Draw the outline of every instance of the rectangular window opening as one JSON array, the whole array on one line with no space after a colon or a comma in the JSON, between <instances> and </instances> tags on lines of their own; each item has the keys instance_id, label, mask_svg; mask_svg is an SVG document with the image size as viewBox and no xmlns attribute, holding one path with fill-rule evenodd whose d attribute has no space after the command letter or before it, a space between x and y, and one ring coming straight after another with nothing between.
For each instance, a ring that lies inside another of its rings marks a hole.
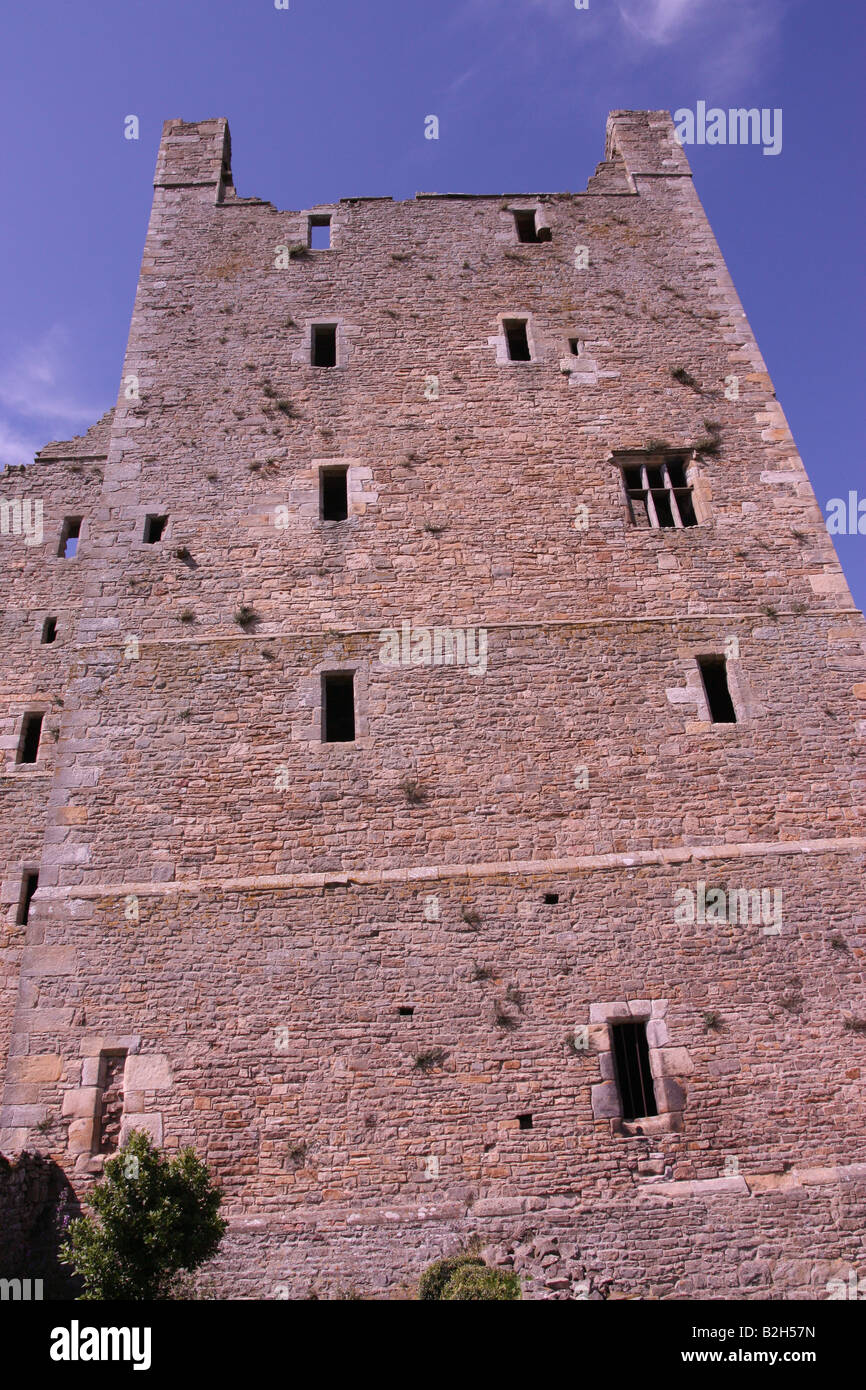
<instances>
[{"instance_id":1,"label":"rectangular window opening","mask_svg":"<svg viewBox=\"0 0 866 1390\"><path fill-rule=\"evenodd\" d=\"M118 1148L124 1103L124 1091L123 1087L126 1050L110 1052L101 1052L100 1057L99 1088L99 1109L97 1125L98 1142L96 1151L104 1154L112 1152Z\"/></svg>"},{"instance_id":2,"label":"rectangular window opening","mask_svg":"<svg viewBox=\"0 0 866 1390\"><path fill-rule=\"evenodd\" d=\"M409 1017L414 1016L414 1006L400 1006L398 1009L398 1016Z\"/></svg>"},{"instance_id":3,"label":"rectangular window opening","mask_svg":"<svg viewBox=\"0 0 866 1390\"><path fill-rule=\"evenodd\" d=\"M58 554L62 558L73 558L76 554L82 521L82 517L66 517L62 526Z\"/></svg>"},{"instance_id":4,"label":"rectangular window opening","mask_svg":"<svg viewBox=\"0 0 866 1390\"><path fill-rule=\"evenodd\" d=\"M168 521L168 515L148 514L145 519L143 541L149 544L156 544L162 540Z\"/></svg>"},{"instance_id":5,"label":"rectangular window opening","mask_svg":"<svg viewBox=\"0 0 866 1390\"><path fill-rule=\"evenodd\" d=\"M544 903L547 905L554 905L559 903L559 893L549 892L551 893L545 893L544 898Z\"/></svg>"},{"instance_id":6,"label":"rectangular window opening","mask_svg":"<svg viewBox=\"0 0 866 1390\"><path fill-rule=\"evenodd\" d=\"M645 1021L630 1021L610 1025L615 1074L624 1120L633 1120L658 1115L651 1071Z\"/></svg>"},{"instance_id":7,"label":"rectangular window opening","mask_svg":"<svg viewBox=\"0 0 866 1390\"><path fill-rule=\"evenodd\" d=\"M331 249L331 217L324 215L317 215L309 217L309 245L311 249Z\"/></svg>"},{"instance_id":8,"label":"rectangular window opening","mask_svg":"<svg viewBox=\"0 0 866 1390\"><path fill-rule=\"evenodd\" d=\"M339 672L322 673L322 741L327 743L336 742L351 742L355 740L354 681L354 672Z\"/></svg>"},{"instance_id":9,"label":"rectangular window opening","mask_svg":"<svg viewBox=\"0 0 866 1390\"><path fill-rule=\"evenodd\" d=\"M40 743L44 714L40 712L31 712L24 715L19 743L17 762L23 764L32 764L36 762Z\"/></svg>"},{"instance_id":10,"label":"rectangular window opening","mask_svg":"<svg viewBox=\"0 0 866 1390\"><path fill-rule=\"evenodd\" d=\"M523 319L503 320L503 329L506 339L509 361L530 361L531 357L527 332L527 321Z\"/></svg>"},{"instance_id":11,"label":"rectangular window opening","mask_svg":"<svg viewBox=\"0 0 866 1390\"><path fill-rule=\"evenodd\" d=\"M348 518L348 467L326 467L321 469L320 478L320 511L322 520L341 521Z\"/></svg>"},{"instance_id":12,"label":"rectangular window opening","mask_svg":"<svg viewBox=\"0 0 866 1390\"><path fill-rule=\"evenodd\" d=\"M531 1114L523 1114L518 1116L519 1129L526 1130L533 1128L533 1118Z\"/></svg>"},{"instance_id":13,"label":"rectangular window opening","mask_svg":"<svg viewBox=\"0 0 866 1390\"><path fill-rule=\"evenodd\" d=\"M318 324L311 327L311 364L318 367L336 367L336 324Z\"/></svg>"},{"instance_id":14,"label":"rectangular window opening","mask_svg":"<svg viewBox=\"0 0 866 1390\"><path fill-rule=\"evenodd\" d=\"M580 341L578 338L570 338L568 341L571 354L575 355L579 355Z\"/></svg>"},{"instance_id":15,"label":"rectangular window opening","mask_svg":"<svg viewBox=\"0 0 866 1390\"><path fill-rule=\"evenodd\" d=\"M16 925L26 925L28 921L31 903L38 886L39 877L37 871L25 871L23 878L18 910L16 920Z\"/></svg>"},{"instance_id":16,"label":"rectangular window opening","mask_svg":"<svg viewBox=\"0 0 866 1390\"><path fill-rule=\"evenodd\" d=\"M514 212L515 224L518 241L522 243L536 243L540 240L536 223L536 210L520 210Z\"/></svg>"},{"instance_id":17,"label":"rectangular window opening","mask_svg":"<svg viewBox=\"0 0 866 1390\"><path fill-rule=\"evenodd\" d=\"M693 499L693 490L688 480L686 462L681 456L652 461L648 455L645 462L622 464L622 473L632 524L643 529L682 529L698 525Z\"/></svg>"},{"instance_id":18,"label":"rectangular window opening","mask_svg":"<svg viewBox=\"0 0 866 1390\"><path fill-rule=\"evenodd\" d=\"M716 723L737 723L736 714L729 688L725 658L720 656L702 656L697 659L712 721Z\"/></svg>"},{"instance_id":19,"label":"rectangular window opening","mask_svg":"<svg viewBox=\"0 0 866 1390\"><path fill-rule=\"evenodd\" d=\"M57 618L53 617L46 617L43 623L41 633L41 644L49 644L55 642L57 633Z\"/></svg>"}]
</instances>

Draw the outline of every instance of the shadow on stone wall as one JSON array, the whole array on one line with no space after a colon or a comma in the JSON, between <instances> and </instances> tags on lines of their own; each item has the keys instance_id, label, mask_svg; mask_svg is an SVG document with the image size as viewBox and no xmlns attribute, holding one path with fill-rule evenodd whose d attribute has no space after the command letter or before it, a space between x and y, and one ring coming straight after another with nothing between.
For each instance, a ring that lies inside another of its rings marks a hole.
<instances>
[{"instance_id":1,"label":"shadow on stone wall","mask_svg":"<svg viewBox=\"0 0 866 1390\"><path fill-rule=\"evenodd\" d=\"M0 1154L0 1279L43 1280L43 1299L60 1300L74 1299L80 1290L80 1281L59 1261L58 1252L68 1221L81 1214L80 1204L62 1168L45 1155L24 1152L11 1160Z\"/></svg>"}]
</instances>

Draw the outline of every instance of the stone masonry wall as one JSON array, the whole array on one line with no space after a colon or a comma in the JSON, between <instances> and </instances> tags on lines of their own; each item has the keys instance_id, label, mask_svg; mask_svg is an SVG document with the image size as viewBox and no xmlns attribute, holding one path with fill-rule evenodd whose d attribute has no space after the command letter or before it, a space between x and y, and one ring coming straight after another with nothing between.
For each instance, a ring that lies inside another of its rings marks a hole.
<instances>
[{"instance_id":1,"label":"stone masonry wall","mask_svg":"<svg viewBox=\"0 0 866 1390\"><path fill-rule=\"evenodd\" d=\"M232 1229L210 1275L222 1296L397 1295L425 1262L476 1237L492 1259L519 1268L529 1297L823 1297L828 1280L862 1262L866 625L854 607L806 474L664 112L613 112L604 161L582 194L356 199L305 211L238 197L225 121L167 122L118 403L89 444L45 450L16 486L44 481L52 512L43 549L2 546L15 555L5 622L16 658L3 675L1 792L10 809L0 1017L8 1049L0 1146L43 1153L65 1167L82 1198L99 1174L101 1090L107 1071L124 1076L121 1133L143 1126L168 1150L192 1143L220 1178ZM675 447L688 457L699 526L663 531L632 526L619 470L622 453ZM624 1121L613 1074L609 1023L646 1019L658 1117ZM484 665L385 664L383 632L434 625L486 633ZM778 916L745 921L686 921L675 914L679 893L718 887L765 892ZM353 670L358 737L350 744L323 743L319 685L323 671ZM44 701L60 733L34 768L14 766L23 708ZM736 724L712 724L695 658L725 653ZM318 515L322 465L348 467L349 518L331 523ZM78 511L88 518L78 557L54 560L58 519ZM38 616L64 600L65 653L33 644ZM22 867L36 856L39 889L25 930L13 926ZM533 361L511 363L504 352L503 320L526 316ZM337 324L337 366L310 365L310 326ZM332 215L332 250L299 252L311 213ZM551 240L522 245L513 210L535 208ZM157 544L144 541L145 517L169 522Z\"/></svg>"}]
</instances>

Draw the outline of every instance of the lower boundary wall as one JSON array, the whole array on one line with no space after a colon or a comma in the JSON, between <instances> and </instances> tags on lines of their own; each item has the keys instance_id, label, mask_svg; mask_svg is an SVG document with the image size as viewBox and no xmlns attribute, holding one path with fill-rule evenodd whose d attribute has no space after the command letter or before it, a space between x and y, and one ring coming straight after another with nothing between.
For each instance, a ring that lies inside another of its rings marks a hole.
<instances>
[{"instance_id":1,"label":"lower boundary wall","mask_svg":"<svg viewBox=\"0 0 866 1390\"><path fill-rule=\"evenodd\" d=\"M220 1252L198 1279L201 1296L221 1299L411 1298L419 1275L429 1262L474 1245L489 1263L519 1272L525 1300L677 1299L821 1300L851 1296L851 1272L860 1280L860 1297L866 1297L866 1164L847 1170L825 1170L797 1178L773 1176L768 1190L752 1192L743 1178L722 1179L713 1184L660 1184L637 1190L628 1202L569 1197L480 1200L470 1208L447 1204L327 1213L327 1221L311 1212L284 1224L249 1219L232 1221ZM692 1195L668 1196L671 1186L692 1189Z\"/></svg>"}]
</instances>

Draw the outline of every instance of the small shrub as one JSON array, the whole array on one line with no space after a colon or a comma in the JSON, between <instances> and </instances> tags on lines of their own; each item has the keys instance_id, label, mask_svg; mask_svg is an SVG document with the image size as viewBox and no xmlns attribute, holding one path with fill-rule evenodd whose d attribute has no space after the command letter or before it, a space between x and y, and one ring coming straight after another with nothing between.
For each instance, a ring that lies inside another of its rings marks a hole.
<instances>
[{"instance_id":1,"label":"small shrub","mask_svg":"<svg viewBox=\"0 0 866 1390\"><path fill-rule=\"evenodd\" d=\"M446 1051L440 1048L426 1051L415 1055L413 1061L413 1065L415 1069L425 1072L441 1067L448 1055Z\"/></svg>"},{"instance_id":2,"label":"small shrub","mask_svg":"<svg viewBox=\"0 0 866 1390\"><path fill-rule=\"evenodd\" d=\"M448 528L443 524L435 523L428 519L425 519L423 526L424 531L434 536L437 536L441 534Z\"/></svg>"},{"instance_id":3,"label":"small shrub","mask_svg":"<svg viewBox=\"0 0 866 1390\"><path fill-rule=\"evenodd\" d=\"M233 616L234 622L245 631L249 630L259 620L259 616L254 609L246 605L241 605L235 612Z\"/></svg>"},{"instance_id":4,"label":"small shrub","mask_svg":"<svg viewBox=\"0 0 866 1390\"><path fill-rule=\"evenodd\" d=\"M721 1016L718 1012L712 1011L706 1011L703 1016L705 1031L722 1031L722 1026Z\"/></svg>"},{"instance_id":5,"label":"small shrub","mask_svg":"<svg viewBox=\"0 0 866 1390\"><path fill-rule=\"evenodd\" d=\"M463 904L461 907L461 917L463 921L473 928L480 926L481 921L481 917L478 911L470 906Z\"/></svg>"},{"instance_id":6,"label":"small shrub","mask_svg":"<svg viewBox=\"0 0 866 1390\"><path fill-rule=\"evenodd\" d=\"M195 613L189 609L184 609L180 615L180 621L184 624L191 624L195 622Z\"/></svg>"},{"instance_id":7,"label":"small shrub","mask_svg":"<svg viewBox=\"0 0 866 1390\"><path fill-rule=\"evenodd\" d=\"M849 1017L844 1018L844 1028L848 1031L866 1033L866 1018Z\"/></svg>"},{"instance_id":8,"label":"small shrub","mask_svg":"<svg viewBox=\"0 0 866 1390\"><path fill-rule=\"evenodd\" d=\"M425 803L428 795L426 790L421 783L414 779L406 778L401 782L400 787L405 797L407 804L412 805L421 805Z\"/></svg>"},{"instance_id":9,"label":"small shrub","mask_svg":"<svg viewBox=\"0 0 866 1390\"><path fill-rule=\"evenodd\" d=\"M296 418L296 413L295 408L290 400L285 398L281 398L276 401L276 409L287 418Z\"/></svg>"},{"instance_id":10,"label":"small shrub","mask_svg":"<svg viewBox=\"0 0 866 1390\"><path fill-rule=\"evenodd\" d=\"M679 383L689 387L697 388L697 380L683 367L672 368L670 373L671 377Z\"/></svg>"},{"instance_id":11,"label":"small shrub","mask_svg":"<svg viewBox=\"0 0 866 1390\"><path fill-rule=\"evenodd\" d=\"M829 938L831 947L835 949L847 951L848 948L845 939L841 933L834 933Z\"/></svg>"},{"instance_id":12,"label":"small shrub","mask_svg":"<svg viewBox=\"0 0 866 1390\"><path fill-rule=\"evenodd\" d=\"M484 1262L479 1257L466 1253L434 1261L424 1270L419 1281L418 1290L418 1300L439 1300L443 1298L444 1290L452 1276L460 1269L467 1266L485 1268Z\"/></svg>"},{"instance_id":13,"label":"small shrub","mask_svg":"<svg viewBox=\"0 0 866 1390\"><path fill-rule=\"evenodd\" d=\"M302 259L307 257L309 249L305 243L299 242L294 242L287 247L290 259Z\"/></svg>"},{"instance_id":14,"label":"small shrub","mask_svg":"<svg viewBox=\"0 0 866 1390\"><path fill-rule=\"evenodd\" d=\"M441 1295L443 1301L495 1301L518 1300L522 1297L519 1278L516 1272L464 1263L449 1278Z\"/></svg>"},{"instance_id":15,"label":"small shrub","mask_svg":"<svg viewBox=\"0 0 866 1390\"><path fill-rule=\"evenodd\" d=\"M492 967L475 964L471 980L477 982L486 981L495 978L495 973Z\"/></svg>"}]
</instances>

